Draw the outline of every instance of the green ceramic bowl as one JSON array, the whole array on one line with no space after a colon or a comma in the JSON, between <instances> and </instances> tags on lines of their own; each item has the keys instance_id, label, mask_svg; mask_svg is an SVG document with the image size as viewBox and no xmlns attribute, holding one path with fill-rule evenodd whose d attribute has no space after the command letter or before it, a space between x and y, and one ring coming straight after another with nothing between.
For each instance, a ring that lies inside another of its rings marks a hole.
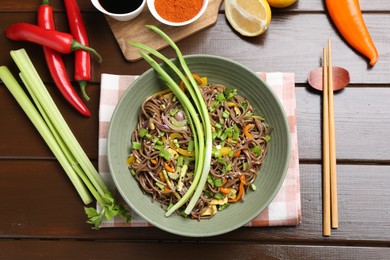
<instances>
[{"instance_id":1,"label":"green ceramic bowl","mask_svg":"<svg viewBox=\"0 0 390 260\"><path fill-rule=\"evenodd\" d=\"M256 74L238 63L221 57L206 55L192 55L185 58L191 71L202 76L207 76L210 83L221 83L237 89L239 94L247 98L259 114L265 117L267 122L274 127L268 153L259 175L255 182L258 190L248 192L243 203L233 204L210 219L200 221L183 218L174 214L166 218L159 202L152 203L150 196L143 194L136 181L127 169L126 160L131 149L130 142L130 136L136 125L141 103L150 95L165 88L155 71L151 69L147 71L137 79L125 93L114 111L108 133L108 156L109 166L116 186L122 196L131 208L150 223L163 230L180 235L194 237L204 237L222 234L237 229L250 221L268 206L282 185L287 171L290 151L290 137L287 120L284 110L278 98L270 87Z\"/></svg>"}]
</instances>

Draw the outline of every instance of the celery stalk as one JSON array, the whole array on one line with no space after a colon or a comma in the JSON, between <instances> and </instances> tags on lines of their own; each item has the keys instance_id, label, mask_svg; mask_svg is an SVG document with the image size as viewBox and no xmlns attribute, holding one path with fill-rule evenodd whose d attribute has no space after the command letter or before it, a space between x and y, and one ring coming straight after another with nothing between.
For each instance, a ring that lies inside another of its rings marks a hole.
<instances>
[{"instance_id":1,"label":"celery stalk","mask_svg":"<svg viewBox=\"0 0 390 260\"><path fill-rule=\"evenodd\" d=\"M36 127L44 130L39 130L41 134L52 150L54 154L58 159L79 193L83 192L83 202L88 205L92 200L86 190L86 187L96 200L102 207L101 212L97 212L95 208L90 208L84 207L89 219L87 223L93 224L95 229L98 229L103 218L109 219L116 215L124 216L127 221L131 218L123 206L116 203L114 198L102 178L93 165L73 134L54 102L37 72L29 57L24 49L9 52L20 70L20 75L35 104L39 113L20 87L18 92L14 95L30 119L38 122ZM11 82L12 86L16 85L15 82ZM88 199L86 198L84 194L88 194ZM79 188L83 187L84 191Z\"/></svg>"},{"instance_id":2,"label":"celery stalk","mask_svg":"<svg viewBox=\"0 0 390 260\"><path fill-rule=\"evenodd\" d=\"M40 78L36 70L29 57L24 49L21 49L16 51L11 51L11 55L15 62L27 81L34 86L33 90L35 95L41 102L43 108L56 127L57 130L67 144L82 168L86 173L93 184L101 195L110 191L104 183L99 174L83 150L64 119L51 97L44 84Z\"/></svg>"},{"instance_id":3,"label":"celery stalk","mask_svg":"<svg viewBox=\"0 0 390 260\"><path fill-rule=\"evenodd\" d=\"M73 168L62 151L62 150L56 141L49 128L44 121L37 110L7 67L1 65L0 70L0 78L22 108L38 131L48 145L51 150L56 157L76 189L81 198L85 204L92 202L92 200L84 185L81 181L79 177L75 173Z\"/></svg>"},{"instance_id":4,"label":"celery stalk","mask_svg":"<svg viewBox=\"0 0 390 260\"><path fill-rule=\"evenodd\" d=\"M100 195L96 190L85 174L75 158L65 143L63 139L58 132L53 123L48 116L46 112L43 108L39 100L35 95L33 90L33 86L25 77L23 73L20 73L19 75L27 89L32 99L43 119L46 123L54 138L68 161L77 175L85 184L96 199L97 201L102 202L103 200ZM85 204L89 204L93 200L91 199Z\"/></svg>"}]
</instances>

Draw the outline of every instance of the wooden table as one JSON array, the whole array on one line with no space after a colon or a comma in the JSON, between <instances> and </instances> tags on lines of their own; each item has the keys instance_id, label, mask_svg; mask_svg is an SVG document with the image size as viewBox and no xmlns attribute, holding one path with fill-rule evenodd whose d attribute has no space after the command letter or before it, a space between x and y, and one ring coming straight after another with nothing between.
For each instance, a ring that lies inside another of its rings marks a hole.
<instances>
[{"instance_id":1,"label":"wooden table","mask_svg":"<svg viewBox=\"0 0 390 260\"><path fill-rule=\"evenodd\" d=\"M222 6L216 25L179 42L179 46L185 54L215 54L235 60L255 71L273 71L294 72L296 79L297 109L303 223L297 227L243 228L221 236L195 239L172 235L156 228L106 229L94 232L87 223L81 202L61 167L6 88L0 84L0 258L9 259L21 257L106 259L121 258L174 258L261 259L267 258L288 259L333 259L337 258L384 259L390 257L390 140L389 136L390 122L390 2L386 0L360 0L366 22L379 52L379 61L373 68L367 67L367 60L352 50L336 31L320 0L300 1L292 7L282 10L274 10L269 30L263 35L255 38L244 38L237 35L227 23ZM25 47L35 63L39 72L84 149L96 165L98 149L98 109L100 78L101 73L132 74L141 74L150 67L143 61L131 63L125 61L103 15L97 12L88 0L79 0L89 35L91 43L105 58L102 64L93 63L93 79L88 88L92 101L87 104L93 114L91 118L85 118L76 113L62 98L56 89L46 68L41 47L23 42L11 42L2 35L6 27L16 22L36 22L36 10L41 0L27 1L2 0L0 7L0 65L6 65L15 70L8 51ZM348 69L351 75L351 83L348 88L335 95L335 117L337 141L337 163L339 187L339 209L340 227L328 238L322 237L321 156L321 96L309 88L306 78L311 69L319 66L322 49L330 37L333 42L333 64ZM52 1L58 30L68 30L62 1ZM72 56L64 58L72 76ZM174 56L170 50L163 50L164 55Z\"/></svg>"}]
</instances>

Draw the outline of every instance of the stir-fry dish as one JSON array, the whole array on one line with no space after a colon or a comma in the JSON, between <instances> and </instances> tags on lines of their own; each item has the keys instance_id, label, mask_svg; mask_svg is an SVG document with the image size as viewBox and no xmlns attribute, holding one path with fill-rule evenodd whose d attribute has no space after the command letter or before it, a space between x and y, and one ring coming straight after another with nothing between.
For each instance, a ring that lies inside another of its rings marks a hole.
<instances>
[{"instance_id":1,"label":"stir-fry dish","mask_svg":"<svg viewBox=\"0 0 390 260\"><path fill-rule=\"evenodd\" d=\"M254 183L267 152L270 136L272 129L261 116L257 115L248 100L238 95L236 90L220 84L208 85L204 83L200 88L204 99L207 105L212 126L213 149L211 166L207 182L201 195L191 213L190 217L198 220L211 217L231 204L244 200L246 192L257 189ZM184 109L170 90L166 90L149 97L143 102L138 120L138 124L131 137L132 149L127 161L130 171L139 183L144 193L151 195L153 201L159 201L165 210L176 203L185 194L193 179L195 164L195 147L191 128ZM183 215L184 204L177 213Z\"/></svg>"}]
</instances>

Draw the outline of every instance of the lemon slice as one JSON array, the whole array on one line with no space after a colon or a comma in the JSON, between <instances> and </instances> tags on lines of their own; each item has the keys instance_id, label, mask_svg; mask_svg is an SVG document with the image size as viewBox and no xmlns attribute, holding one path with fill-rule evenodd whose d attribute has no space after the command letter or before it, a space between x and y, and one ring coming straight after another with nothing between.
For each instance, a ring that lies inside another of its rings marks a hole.
<instances>
[{"instance_id":1,"label":"lemon slice","mask_svg":"<svg viewBox=\"0 0 390 260\"><path fill-rule=\"evenodd\" d=\"M269 5L266 0L225 0L225 14L228 21L235 30L239 33L244 36L257 36L265 32L270 24L271 18L271 10Z\"/></svg>"},{"instance_id":2,"label":"lemon slice","mask_svg":"<svg viewBox=\"0 0 390 260\"><path fill-rule=\"evenodd\" d=\"M271 7L280 8L284 8L289 6L295 3L297 1L295 0L267 0L269 4Z\"/></svg>"}]
</instances>

